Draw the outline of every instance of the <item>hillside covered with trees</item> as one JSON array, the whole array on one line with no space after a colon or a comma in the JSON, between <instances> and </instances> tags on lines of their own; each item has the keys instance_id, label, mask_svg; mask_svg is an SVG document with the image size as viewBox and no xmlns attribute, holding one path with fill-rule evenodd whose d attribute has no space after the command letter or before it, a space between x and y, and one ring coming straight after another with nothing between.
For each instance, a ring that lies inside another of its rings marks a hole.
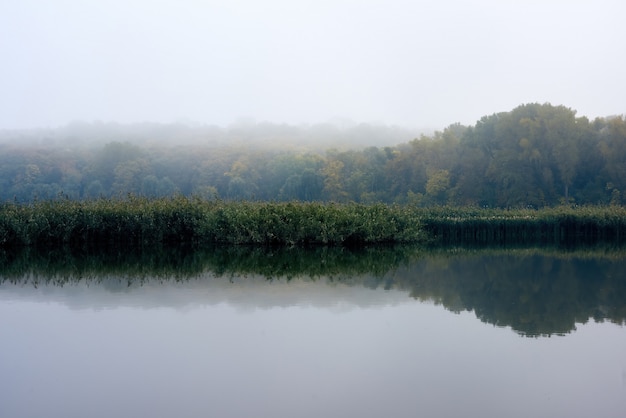
<instances>
[{"instance_id":1,"label":"hillside covered with trees","mask_svg":"<svg viewBox=\"0 0 626 418\"><path fill-rule=\"evenodd\" d=\"M358 125L342 130L319 127L315 129L266 124L228 130L212 127L185 130L171 126L149 129L134 129L128 126L98 130L85 128L35 132L0 132L0 201L28 202L55 198L88 199L133 195L155 197L179 194L228 200L311 201L408 203L422 206L441 205L470 205L484 207L543 207L564 204L622 204L622 193L626 188L626 118L622 116L599 118L591 121L567 107L533 103L520 106L512 110L483 117L473 127L454 124L439 132L401 141L408 132L393 128Z\"/></svg>"}]
</instances>

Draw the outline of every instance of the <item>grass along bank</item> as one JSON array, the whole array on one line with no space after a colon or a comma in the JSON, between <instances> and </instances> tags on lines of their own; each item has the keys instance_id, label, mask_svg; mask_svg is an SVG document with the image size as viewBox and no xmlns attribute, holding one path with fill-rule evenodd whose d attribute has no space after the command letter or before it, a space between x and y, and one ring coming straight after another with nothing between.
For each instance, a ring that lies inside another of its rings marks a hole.
<instances>
[{"instance_id":1,"label":"grass along bank","mask_svg":"<svg viewBox=\"0 0 626 418\"><path fill-rule=\"evenodd\" d=\"M419 242L426 238L421 226L418 212L401 206L347 204L240 202L208 201L183 197L156 199L132 198L120 200L71 201L44 201L26 205L6 204L0 206L0 246L39 246L64 245L81 246L95 244L144 245L184 243L207 244L301 245L358 245Z\"/></svg>"},{"instance_id":2,"label":"grass along bank","mask_svg":"<svg viewBox=\"0 0 626 418\"><path fill-rule=\"evenodd\" d=\"M421 219L423 227L430 237L440 243L500 244L505 243L517 244L530 243L553 243L557 244L571 242L626 241L626 208L619 206L584 206L580 207L560 206L538 210L530 209L492 209L443 207L424 209Z\"/></svg>"},{"instance_id":3,"label":"grass along bank","mask_svg":"<svg viewBox=\"0 0 626 418\"><path fill-rule=\"evenodd\" d=\"M146 245L187 243L203 245L212 244L283 245L287 246L338 245L360 246L386 243L459 242L488 243L538 242L562 242L583 237L594 240L623 240L626 236L626 210L621 207L562 207L538 210L512 210L440 207L427 209L408 206L377 204L369 205L290 202L286 203L210 201L179 196L174 198L152 199L133 197L127 199L82 201L61 200L43 201L25 205L7 203L0 205L0 247L23 246L47 247L60 245L81 246L98 244L142 246Z\"/></svg>"}]
</instances>

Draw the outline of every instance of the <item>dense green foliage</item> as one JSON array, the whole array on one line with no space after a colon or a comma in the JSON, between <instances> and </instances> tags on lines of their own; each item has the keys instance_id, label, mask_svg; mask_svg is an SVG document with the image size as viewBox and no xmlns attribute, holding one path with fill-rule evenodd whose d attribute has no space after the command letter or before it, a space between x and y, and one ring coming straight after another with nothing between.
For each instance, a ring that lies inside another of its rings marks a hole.
<instances>
[{"instance_id":1,"label":"dense green foliage","mask_svg":"<svg viewBox=\"0 0 626 418\"><path fill-rule=\"evenodd\" d=\"M235 202L211 201L180 197L153 199L131 197L121 200L98 200L82 201L60 200L38 202L27 205L8 203L0 206L0 246L28 245L41 247L67 244L78 247L100 243L137 246L174 243L215 244L300 245L364 245L377 243L416 242L425 239L417 210L399 206L350 204Z\"/></svg>"},{"instance_id":2,"label":"dense green foliage","mask_svg":"<svg viewBox=\"0 0 626 418\"><path fill-rule=\"evenodd\" d=\"M67 244L76 247L104 244L124 246L139 246L161 244L239 244L297 246L320 245L337 245L358 246L386 243L466 242L486 244L495 243L555 243L583 241L623 241L626 236L626 208L614 206L507 210L445 207L425 208L409 205L297 202L259 202L208 200L180 196L172 198L149 199L144 197L129 197L125 199L76 201L66 199L44 201L27 204L7 203L0 205L0 247L22 246L50 247Z\"/></svg>"},{"instance_id":3,"label":"dense green foliage","mask_svg":"<svg viewBox=\"0 0 626 418\"><path fill-rule=\"evenodd\" d=\"M532 209L486 209L451 207L437 207L423 209L421 219L425 229L430 236L444 243L497 244L533 244L542 243L571 244L602 241L623 241L626 237L626 208L619 206L605 206L583 207L560 206L538 210Z\"/></svg>"},{"instance_id":4,"label":"dense green foliage","mask_svg":"<svg viewBox=\"0 0 626 418\"><path fill-rule=\"evenodd\" d=\"M422 207L440 205L515 208L556 206L561 204L596 205L623 204L622 194L626 187L626 117L599 118L591 121L566 107L547 104L526 104L512 110L483 117L473 126L452 125L440 132L388 146L345 149L318 148L335 143L338 148L344 139L352 145L358 142L359 134L368 145L378 138L383 145L400 134L392 129L353 129L341 136L339 131L262 125L248 129L183 131L166 126L137 132L130 129L103 129L100 143L94 141L98 131L58 132L42 133L38 141L25 145L20 133L3 133L6 143L0 146L0 201L28 202L65 196L71 199L92 199L133 195L151 197L181 195L228 200L309 201L408 203ZM197 134L196 143L178 141ZM309 141L306 147L300 141Z\"/></svg>"}]
</instances>

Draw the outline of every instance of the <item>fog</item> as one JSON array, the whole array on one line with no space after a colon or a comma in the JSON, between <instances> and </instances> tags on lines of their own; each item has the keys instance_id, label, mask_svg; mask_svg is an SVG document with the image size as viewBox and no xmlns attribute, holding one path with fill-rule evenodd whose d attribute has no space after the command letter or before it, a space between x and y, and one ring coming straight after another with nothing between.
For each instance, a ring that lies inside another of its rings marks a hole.
<instances>
[{"instance_id":1,"label":"fog","mask_svg":"<svg viewBox=\"0 0 626 418\"><path fill-rule=\"evenodd\" d=\"M590 118L625 113L626 80L623 76L626 55L621 52L626 33L623 21L626 5L622 0L555 0L547 1L480 0L418 1L390 0L241 1L54 0L48 1L22 0L0 4L0 129L55 128L73 121L135 123L147 122L164 123L181 122L225 126L244 120L298 125L340 120L407 127L439 129L453 123L472 124L482 116L511 109L524 102L548 102L567 106Z\"/></svg>"}]
</instances>

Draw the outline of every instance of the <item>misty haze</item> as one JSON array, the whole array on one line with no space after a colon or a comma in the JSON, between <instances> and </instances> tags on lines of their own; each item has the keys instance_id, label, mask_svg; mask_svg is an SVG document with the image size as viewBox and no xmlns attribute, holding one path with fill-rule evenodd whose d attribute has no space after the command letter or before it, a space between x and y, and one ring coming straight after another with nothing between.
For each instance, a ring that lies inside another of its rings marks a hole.
<instances>
[{"instance_id":1,"label":"misty haze","mask_svg":"<svg viewBox=\"0 0 626 418\"><path fill-rule=\"evenodd\" d=\"M0 417L398 417L512 417L623 418L626 402L626 106L625 2L621 0L474 0L328 0L268 1L22 0L0 3L0 411Z\"/></svg>"},{"instance_id":2,"label":"misty haze","mask_svg":"<svg viewBox=\"0 0 626 418\"><path fill-rule=\"evenodd\" d=\"M150 197L197 196L208 199L279 201L307 201L410 204L419 206L446 205L472 205L480 207L526 207L539 208L566 204L621 205L626 182L622 167L626 152L626 120L623 116L589 119L564 106L532 103L483 117L474 125L453 124L442 130L427 134L391 126L347 123L292 126L247 121L224 128L206 125L156 124L74 123L58 129L38 130L6 130L1 133L0 199L25 203L43 199L67 198L76 200L125 197L130 195Z\"/></svg>"},{"instance_id":3,"label":"misty haze","mask_svg":"<svg viewBox=\"0 0 626 418\"><path fill-rule=\"evenodd\" d=\"M367 124L395 125L415 129L440 130L454 122L469 126L485 115L511 109L522 103L545 102L572 107L590 119L624 113L626 86L622 72L626 58L617 51L626 34L622 19L626 6L621 0L525 2L482 0L470 3L460 0L431 2L402 0L262 1L201 2L193 0L155 3L138 0L47 1L24 0L0 5L0 51L3 64L0 70L0 129L58 128L72 121L134 123L173 123L185 121L224 127L246 117L269 123L294 125L323 123L339 118Z\"/></svg>"}]
</instances>

